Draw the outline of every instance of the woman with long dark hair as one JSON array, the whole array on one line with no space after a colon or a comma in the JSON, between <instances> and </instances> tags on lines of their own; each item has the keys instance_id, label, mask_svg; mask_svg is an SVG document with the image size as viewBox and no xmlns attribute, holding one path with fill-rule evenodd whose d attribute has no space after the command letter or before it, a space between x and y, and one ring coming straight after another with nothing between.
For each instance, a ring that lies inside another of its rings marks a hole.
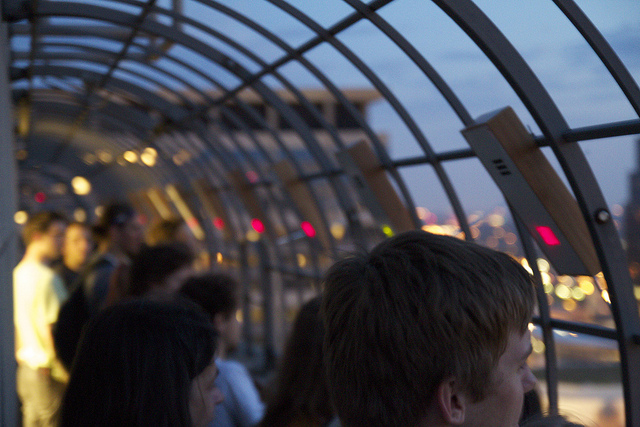
<instances>
[{"instance_id":1,"label":"woman with long dark hair","mask_svg":"<svg viewBox=\"0 0 640 427\"><path fill-rule=\"evenodd\" d=\"M73 364L69 383L62 404L60 426L81 426L204 426L213 419L215 405L222 401L222 395L213 383L218 372L214 362L216 334L208 318L188 301L163 302L150 300L133 300L106 308L88 324Z\"/></svg>"},{"instance_id":2,"label":"woman with long dark hair","mask_svg":"<svg viewBox=\"0 0 640 427\"><path fill-rule=\"evenodd\" d=\"M324 328L319 312L321 299L319 295L303 305L297 317L290 335L286 343L283 355L281 359L275 382L275 392L267 401L267 407L261 426L266 427L276 426L291 427L317 427L324 426L331 422L334 417L334 412L331 405L325 375L322 350L324 334Z\"/></svg>"}]
</instances>

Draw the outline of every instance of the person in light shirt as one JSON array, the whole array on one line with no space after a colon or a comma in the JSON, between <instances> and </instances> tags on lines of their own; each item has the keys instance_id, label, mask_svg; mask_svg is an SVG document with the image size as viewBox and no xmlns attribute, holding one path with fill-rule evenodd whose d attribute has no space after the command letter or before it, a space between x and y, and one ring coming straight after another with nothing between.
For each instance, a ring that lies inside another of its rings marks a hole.
<instances>
[{"instance_id":1,"label":"person in light shirt","mask_svg":"<svg viewBox=\"0 0 640 427\"><path fill-rule=\"evenodd\" d=\"M56 426L60 404L68 374L57 358L53 344L52 327L56 322L61 305L67 297L67 292L62 280L49 265L52 260L59 257L63 241L66 221L62 215L54 212L42 212L31 216L23 228L22 235L25 246L25 254L14 270L14 319L16 336L17 384L17 391L22 404L23 426Z\"/></svg>"}]
</instances>

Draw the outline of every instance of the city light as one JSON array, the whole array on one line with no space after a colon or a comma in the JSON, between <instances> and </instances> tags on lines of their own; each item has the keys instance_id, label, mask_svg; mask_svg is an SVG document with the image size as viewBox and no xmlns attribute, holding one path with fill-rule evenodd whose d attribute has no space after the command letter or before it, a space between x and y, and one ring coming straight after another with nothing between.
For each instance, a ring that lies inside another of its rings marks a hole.
<instances>
[{"instance_id":1,"label":"city light","mask_svg":"<svg viewBox=\"0 0 640 427\"><path fill-rule=\"evenodd\" d=\"M85 222L87 219L87 215L86 211L82 208L78 208L74 210L73 215L74 219L79 222Z\"/></svg>"},{"instance_id":2,"label":"city light","mask_svg":"<svg viewBox=\"0 0 640 427\"><path fill-rule=\"evenodd\" d=\"M140 155L140 159L146 166L151 167L155 166L155 165L157 161L157 152L154 148L148 147L143 150L143 151Z\"/></svg>"},{"instance_id":3,"label":"city light","mask_svg":"<svg viewBox=\"0 0 640 427\"><path fill-rule=\"evenodd\" d=\"M300 268L304 268L307 264L307 260L306 256L300 253L298 253L297 256L297 263Z\"/></svg>"}]
</instances>

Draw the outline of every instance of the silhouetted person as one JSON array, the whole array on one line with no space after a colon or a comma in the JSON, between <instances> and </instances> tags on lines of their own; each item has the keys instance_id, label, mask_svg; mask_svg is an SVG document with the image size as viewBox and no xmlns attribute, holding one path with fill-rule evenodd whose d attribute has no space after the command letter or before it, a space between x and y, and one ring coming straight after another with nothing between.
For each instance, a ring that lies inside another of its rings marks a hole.
<instances>
[{"instance_id":1,"label":"silhouetted person","mask_svg":"<svg viewBox=\"0 0 640 427\"><path fill-rule=\"evenodd\" d=\"M181 427L204 426L213 418L216 404L221 402L223 396L214 384L217 373L214 357L216 348L216 334L207 317L192 304L184 301L163 302L150 300L132 300L106 309L89 322L78 350L61 410L61 427L96 426L176 426Z\"/></svg>"},{"instance_id":2,"label":"silhouetted person","mask_svg":"<svg viewBox=\"0 0 640 427\"><path fill-rule=\"evenodd\" d=\"M201 242L196 238L186 222L181 218L173 217L175 218L163 219L153 224L147 232L146 241L149 246L154 246L163 244L179 242L187 245L192 251L194 255L194 268L199 271L206 270L209 266L209 261L208 254L203 249Z\"/></svg>"},{"instance_id":3,"label":"silhouetted person","mask_svg":"<svg viewBox=\"0 0 640 427\"><path fill-rule=\"evenodd\" d=\"M144 248L133 258L129 278L128 297L156 297L163 298L170 297L178 291L188 277L194 273L193 264L194 254L185 243L167 243Z\"/></svg>"},{"instance_id":4,"label":"silhouetted person","mask_svg":"<svg viewBox=\"0 0 640 427\"><path fill-rule=\"evenodd\" d=\"M303 305L294 323L293 328L286 342L276 375L274 393L267 400L267 406L261 427L275 426L292 427L300 426L311 427L321 427L326 425L334 418L334 414L325 377L325 366L323 362L323 348L324 328L320 314L320 307L321 299L319 295Z\"/></svg>"},{"instance_id":5,"label":"silhouetted person","mask_svg":"<svg viewBox=\"0 0 640 427\"><path fill-rule=\"evenodd\" d=\"M218 334L219 357L216 361L219 369L219 375L216 384L226 399L220 406L216 417L212 423L211 427L234 426L248 427L256 425L263 415L264 407L251 377L246 368L239 362L226 359L227 354L236 349L240 340L240 325L236 316L238 308L238 285L233 278L225 274L218 273L192 277L187 280L180 290L180 294L199 304L208 314Z\"/></svg>"},{"instance_id":6,"label":"silhouetted person","mask_svg":"<svg viewBox=\"0 0 640 427\"><path fill-rule=\"evenodd\" d=\"M118 291L128 285L128 273L131 257L138 253L143 243L143 231L136 212L128 204L116 203L106 207L94 229L98 247L96 252L83 269L71 292L69 299L61 308L54 330L54 344L59 358L67 369L71 367L78 343L84 326L89 319L97 314L106 304L107 294L119 294Z\"/></svg>"}]
</instances>

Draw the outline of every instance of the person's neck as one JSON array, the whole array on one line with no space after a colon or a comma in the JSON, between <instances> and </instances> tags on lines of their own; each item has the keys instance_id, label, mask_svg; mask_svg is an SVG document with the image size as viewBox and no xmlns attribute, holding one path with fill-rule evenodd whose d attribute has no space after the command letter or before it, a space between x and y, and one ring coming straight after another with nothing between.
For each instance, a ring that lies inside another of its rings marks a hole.
<instances>
[{"instance_id":1,"label":"person's neck","mask_svg":"<svg viewBox=\"0 0 640 427\"><path fill-rule=\"evenodd\" d=\"M38 247L30 245L27 248L23 257L23 261L30 262L34 262L44 264L49 264L50 260Z\"/></svg>"},{"instance_id":2,"label":"person's neck","mask_svg":"<svg viewBox=\"0 0 640 427\"><path fill-rule=\"evenodd\" d=\"M63 259L63 263L65 267L74 272L79 272L81 269L84 263L70 260L66 259Z\"/></svg>"},{"instance_id":3,"label":"person's neck","mask_svg":"<svg viewBox=\"0 0 640 427\"><path fill-rule=\"evenodd\" d=\"M218 358L223 359L227 359L228 347L224 341L219 339L218 342L217 350Z\"/></svg>"},{"instance_id":4,"label":"person's neck","mask_svg":"<svg viewBox=\"0 0 640 427\"><path fill-rule=\"evenodd\" d=\"M103 253L108 253L115 257L116 258L122 261L128 261L131 259L130 258L126 252L121 249L118 245L112 244L108 244L110 245L105 245Z\"/></svg>"}]
</instances>

